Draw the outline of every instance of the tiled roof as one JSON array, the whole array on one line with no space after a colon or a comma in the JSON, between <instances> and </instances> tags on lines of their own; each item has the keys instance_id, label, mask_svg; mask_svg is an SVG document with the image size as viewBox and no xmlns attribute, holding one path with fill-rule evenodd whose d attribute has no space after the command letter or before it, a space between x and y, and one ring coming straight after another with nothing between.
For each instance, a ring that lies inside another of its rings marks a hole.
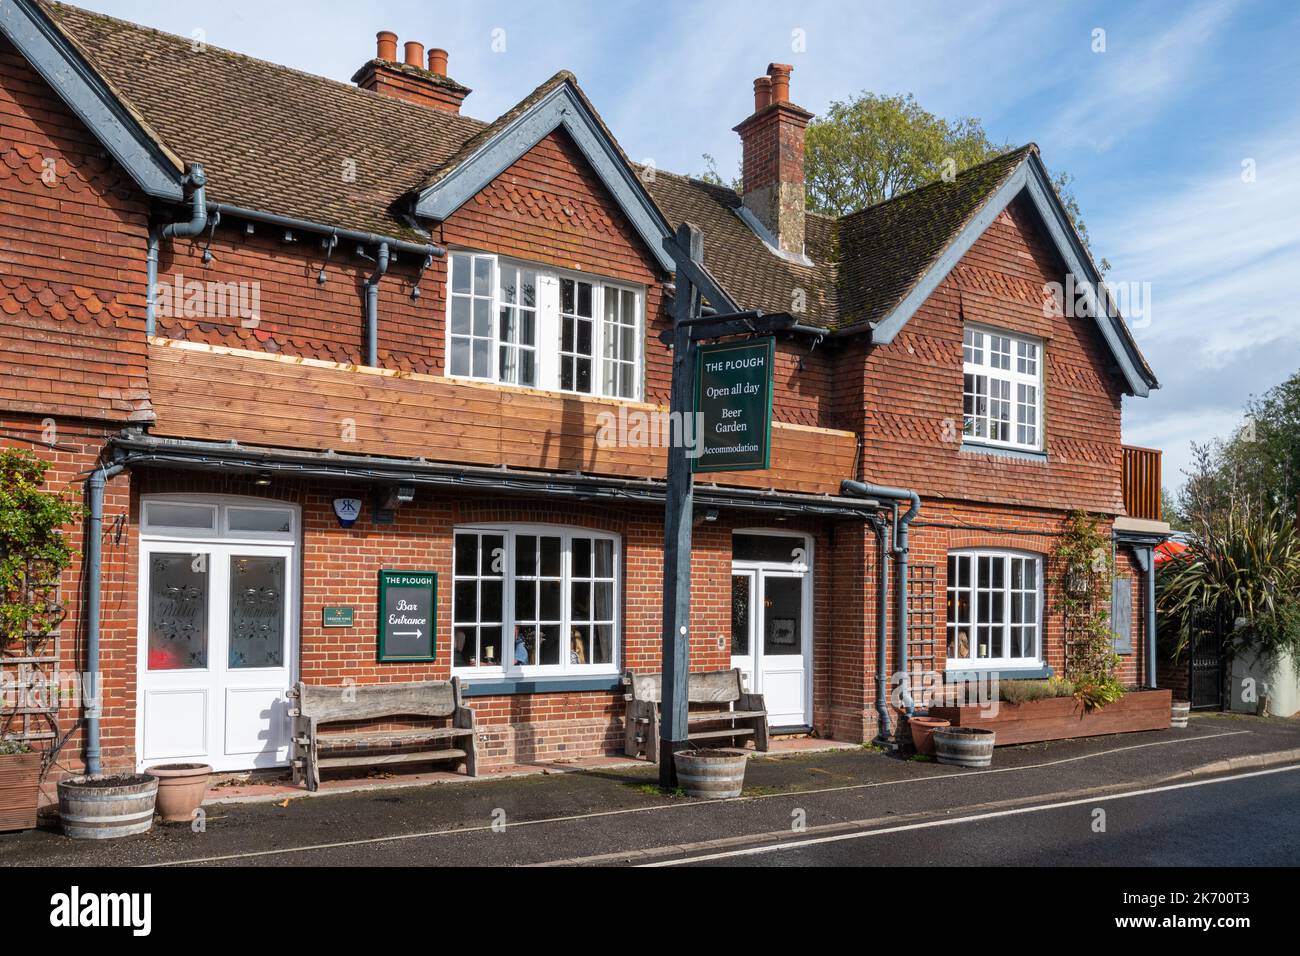
<instances>
[{"instance_id":1,"label":"tiled roof","mask_svg":"<svg viewBox=\"0 0 1300 956\"><path fill-rule=\"evenodd\" d=\"M413 194L438 182L520 114L566 81L587 102L571 73L559 72L490 124L210 46L195 51L191 40L47 0L38 1L166 150L188 162L203 162L212 201L398 238L421 238L407 212ZM735 212L742 202L734 190L658 170L637 169L651 196L672 226L689 220L705 233L705 265L743 307L794 313L805 323L839 330L860 327L886 316L940 257L959 232L1036 147L1029 145L962 172L951 182L937 182L838 219L809 213L806 218L806 265L775 254Z\"/></svg>"},{"instance_id":2,"label":"tiled roof","mask_svg":"<svg viewBox=\"0 0 1300 956\"><path fill-rule=\"evenodd\" d=\"M950 182L938 181L840 218L840 293L838 325L843 328L878 321L902 300L965 225L1036 147L1031 144L1001 155L962 172Z\"/></svg>"}]
</instances>

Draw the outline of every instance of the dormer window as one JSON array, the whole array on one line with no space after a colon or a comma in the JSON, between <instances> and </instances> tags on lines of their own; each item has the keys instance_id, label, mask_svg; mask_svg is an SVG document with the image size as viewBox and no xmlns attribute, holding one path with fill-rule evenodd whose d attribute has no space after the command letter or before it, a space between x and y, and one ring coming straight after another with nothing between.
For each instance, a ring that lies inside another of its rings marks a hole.
<instances>
[{"instance_id":1,"label":"dormer window","mask_svg":"<svg viewBox=\"0 0 1300 956\"><path fill-rule=\"evenodd\" d=\"M490 254L457 251L450 254L448 300L447 372L450 376L580 394L637 400L641 393L641 345L644 335L644 289L615 281L502 258Z\"/></svg>"},{"instance_id":2,"label":"dormer window","mask_svg":"<svg viewBox=\"0 0 1300 956\"><path fill-rule=\"evenodd\" d=\"M1041 451L1043 447L1042 420L1042 343L1038 340L996 330L968 327L964 330L963 351L963 434L966 441L1029 451Z\"/></svg>"}]
</instances>

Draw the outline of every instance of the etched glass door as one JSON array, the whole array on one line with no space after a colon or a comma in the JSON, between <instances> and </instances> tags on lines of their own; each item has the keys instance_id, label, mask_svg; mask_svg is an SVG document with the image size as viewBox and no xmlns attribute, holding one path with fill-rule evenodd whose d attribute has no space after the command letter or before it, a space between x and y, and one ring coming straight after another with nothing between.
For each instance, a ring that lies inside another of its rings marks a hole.
<instances>
[{"instance_id":1,"label":"etched glass door","mask_svg":"<svg viewBox=\"0 0 1300 956\"><path fill-rule=\"evenodd\" d=\"M288 719L285 692L292 684L296 651L293 545L272 543L164 540L151 540L146 531L141 543L140 649L137 674L137 760L141 767L160 762L202 761L221 771L284 764L288 757ZM220 524L214 519L210 528L214 538L234 524L233 538L241 533L238 514L230 523L222 507Z\"/></svg>"}]
</instances>

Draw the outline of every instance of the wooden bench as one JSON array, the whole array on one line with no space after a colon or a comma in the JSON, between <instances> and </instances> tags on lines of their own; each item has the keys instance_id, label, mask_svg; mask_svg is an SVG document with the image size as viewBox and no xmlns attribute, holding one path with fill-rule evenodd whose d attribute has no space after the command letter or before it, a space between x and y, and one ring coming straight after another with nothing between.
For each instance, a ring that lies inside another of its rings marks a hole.
<instances>
[{"instance_id":1,"label":"wooden bench","mask_svg":"<svg viewBox=\"0 0 1300 956\"><path fill-rule=\"evenodd\" d=\"M297 702L289 711L293 718L292 765L294 785L305 782L310 792L319 789L321 768L451 760L464 765L467 775L476 777L476 731L473 712L463 704L458 677L447 681L368 685L324 686L298 682L288 695ZM369 721L404 717L451 718L448 726L393 730L359 731L351 728L322 733L322 724ZM329 751L379 751L425 743L430 747L416 751L355 753L344 756L322 756Z\"/></svg>"},{"instance_id":2,"label":"wooden bench","mask_svg":"<svg viewBox=\"0 0 1300 956\"><path fill-rule=\"evenodd\" d=\"M765 752L769 749L767 715L763 695L744 691L740 669L693 673L688 674L688 740L702 743L728 741L752 737L756 750ZM623 678L630 691L626 694L625 752L634 758L644 751L648 760L658 764L661 726L662 685L660 673L628 673Z\"/></svg>"}]
</instances>

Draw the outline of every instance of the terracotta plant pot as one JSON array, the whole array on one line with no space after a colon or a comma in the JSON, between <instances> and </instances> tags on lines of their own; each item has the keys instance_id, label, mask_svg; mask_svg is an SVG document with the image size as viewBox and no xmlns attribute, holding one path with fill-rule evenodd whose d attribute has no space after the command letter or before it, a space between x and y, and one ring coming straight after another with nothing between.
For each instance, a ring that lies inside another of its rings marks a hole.
<instances>
[{"instance_id":1,"label":"terracotta plant pot","mask_svg":"<svg viewBox=\"0 0 1300 956\"><path fill-rule=\"evenodd\" d=\"M212 770L210 765L195 763L176 763L159 765L147 768L146 773L158 778L156 809L165 822L191 822L195 811L201 804L206 794Z\"/></svg>"},{"instance_id":2,"label":"terracotta plant pot","mask_svg":"<svg viewBox=\"0 0 1300 956\"><path fill-rule=\"evenodd\" d=\"M933 734L936 729L950 727L950 720L921 716L912 716L907 719L916 753L934 756L935 752Z\"/></svg>"},{"instance_id":3,"label":"terracotta plant pot","mask_svg":"<svg viewBox=\"0 0 1300 956\"><path fill-rule=\"evenodd\" d=\"M35 828L37 821L37 812L42 756L39 752L0 755L0 832Z\"/></svg>"}]
</instances>

